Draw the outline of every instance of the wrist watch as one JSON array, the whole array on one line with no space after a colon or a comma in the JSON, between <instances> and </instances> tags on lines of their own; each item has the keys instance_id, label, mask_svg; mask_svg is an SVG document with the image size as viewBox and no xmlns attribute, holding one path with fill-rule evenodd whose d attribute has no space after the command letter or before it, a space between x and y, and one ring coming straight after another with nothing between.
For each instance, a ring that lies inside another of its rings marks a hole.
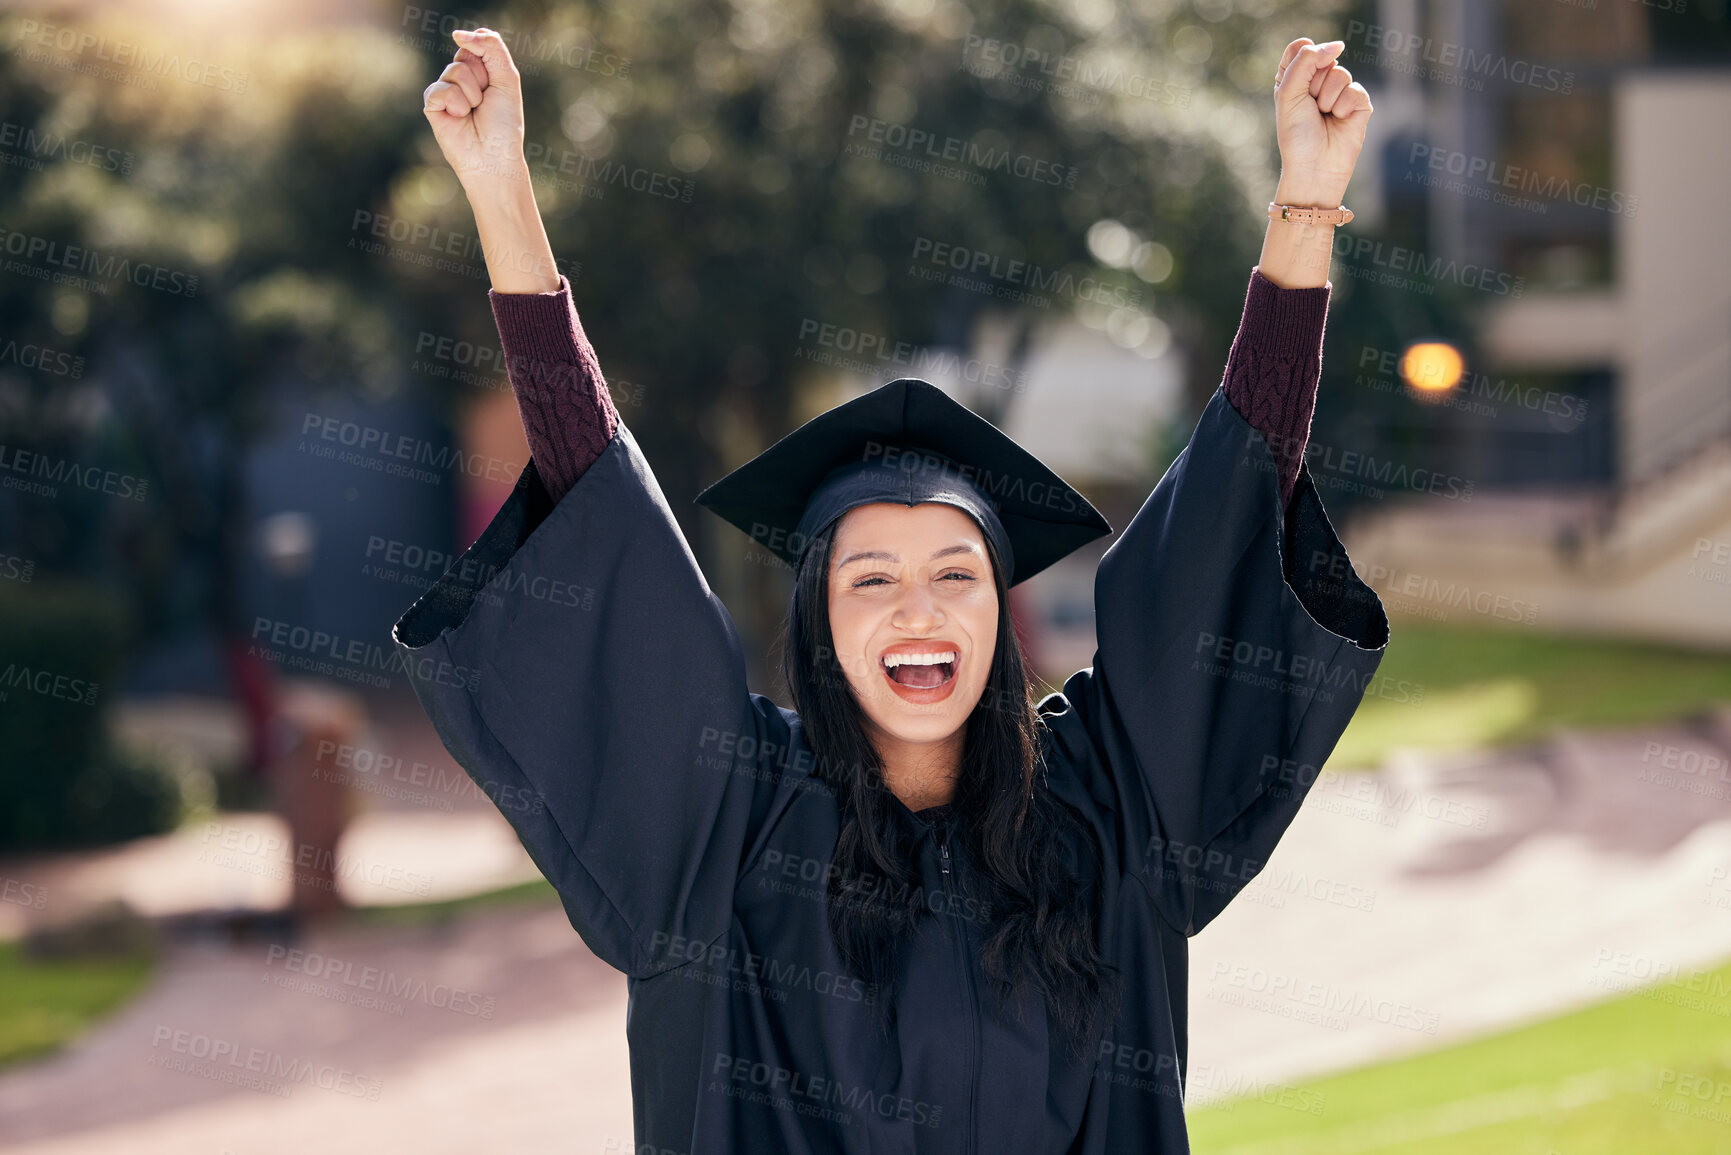
<instances>
[{"instance_id":1,"label":"wrist watch","mask_svg":"<svg viewBox=\"0 0 1731 1155\"><path fill-rule=\"evenodd\" d=\"M1333 226L1343 225L1354 219L1354 213L1343 205L1336 208L1321 208L1284 205L1272 202L1268 206L1267 216L1270 220L1301 224L1321 224Z\"/></svg>"}]
</instances>

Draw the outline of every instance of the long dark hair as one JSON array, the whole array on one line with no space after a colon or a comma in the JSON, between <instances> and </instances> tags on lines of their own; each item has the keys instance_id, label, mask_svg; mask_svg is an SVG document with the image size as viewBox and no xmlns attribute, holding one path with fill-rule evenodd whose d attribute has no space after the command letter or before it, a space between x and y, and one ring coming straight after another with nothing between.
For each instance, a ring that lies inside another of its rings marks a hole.
<instances>
[{"instance_id":1,"label":"long dark hair","mask_svg":"<svg viewBox=\"0 0 1731 1155\"><path fill-rule=\"evenodd\" d=\"M980 960L1001 1011L1035 991L1045 997L1048 1018L1079 1061L1116 1005L1118 976L1100 955L1095 932L1098 894L1080 881L1082 864L1065 858L1070 847L1083 845L1098 861L1098 848L1073 811L1045 788L1034 687L1013 623L1002 566L987 540L1000 607L995 650L982 699L965 724L963 756L951 805L958 842L973 866L968 915L978 920L986 937ZM881 1027L890 1028L901 959L922 918L931 916L926 902L910 900L914 830L899 815L864 726L863 711L836 659L827 606L834 522L803 556L782 641L783 672L822 778L836 794L842 819L828 882L828 917L832 935L846 964L877 991Z\"/></svg>"}]
</instances>

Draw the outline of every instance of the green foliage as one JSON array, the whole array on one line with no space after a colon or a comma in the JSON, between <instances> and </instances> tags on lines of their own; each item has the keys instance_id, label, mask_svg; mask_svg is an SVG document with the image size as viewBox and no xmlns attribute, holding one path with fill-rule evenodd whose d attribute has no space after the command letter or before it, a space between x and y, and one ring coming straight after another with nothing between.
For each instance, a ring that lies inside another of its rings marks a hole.
<instances>
[{"instance_id":1,"label":"green foliage","mask_svg":"<svg viewBox=\"0 0 1731 1155\"><path fill-rule=\"evenodd\" d=\"M105 843L172 829L182 811L179 787L164 770L125 759L107 747L102 715L119 669L127 631L124 609L110 592L84 584L0 583L0 815L0 852L31 848Z\"/></svg>"}]
</instances>

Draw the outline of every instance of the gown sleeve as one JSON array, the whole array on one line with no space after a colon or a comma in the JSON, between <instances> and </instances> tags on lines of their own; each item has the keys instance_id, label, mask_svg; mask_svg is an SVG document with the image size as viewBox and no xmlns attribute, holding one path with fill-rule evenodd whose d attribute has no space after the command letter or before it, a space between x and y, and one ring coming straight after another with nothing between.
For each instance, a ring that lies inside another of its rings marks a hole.
<instances>
[{"instance_id":1,"label":"gown sleeve","mask_svg":"<svg viewBox=\"0 0 1731 1155\"><path fill-rule=\"evenodd\" d=\"M1371 683L1387 642L1388 624L1380 599L1359 580L1324 510L1306 461L1299 460L1289 505L1282 497L1276 446L1229 402L1224 385L1209 399L1190 440L1099 565L1095 585L1097 648L1093 667L1076 673L1042 709L1058 758L1083 778L1078 785L1116 846L1117 868L1140 879L1165 919L1182 934L1196 934L1260 870ZM1321 321L1308 331L1284 311L1307 306L1254 275L1233 357L1320 359ZM1241 364L1227 371L1254 375L1257 371Z\"/></svg>"},{"instance_id":2,"label":"gown sleeve","mask_svg":"<svg viewBox=\"0 0 1731 1155\"><path fill-rule=\"evenodd\" d=\"M396 623L392 635L418 697L448 751L509 820L532 858L557 890L573 926L598 957L632 977L649 977L687 961L728 930L739 866L772 805L789 736L789 715L747 688L744 658L731 616L707 585L649 465L625 423L613 419L600 452L576 471L570 454L561 456L563 494L554 498L533 455L510 496L480 537Z\"/></svg>"}]
</instances>

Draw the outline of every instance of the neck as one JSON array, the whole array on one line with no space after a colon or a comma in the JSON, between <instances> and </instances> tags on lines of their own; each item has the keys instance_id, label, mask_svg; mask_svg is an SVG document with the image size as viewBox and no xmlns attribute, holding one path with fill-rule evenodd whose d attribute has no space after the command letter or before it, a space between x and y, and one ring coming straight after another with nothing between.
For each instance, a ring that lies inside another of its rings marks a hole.
<instances>
[{"instance_id":1,"label":"neck","mask_svg":"<svg viewBox=\"0 0 1731 1155\"><path fill-rule=\"evenodd\" d=\"M887 786L909 810L916 811L952 801L962 757L965 726L937 742L912 742L894 737L872 726L870 736Z\"/></svg>"}]
</instances>

